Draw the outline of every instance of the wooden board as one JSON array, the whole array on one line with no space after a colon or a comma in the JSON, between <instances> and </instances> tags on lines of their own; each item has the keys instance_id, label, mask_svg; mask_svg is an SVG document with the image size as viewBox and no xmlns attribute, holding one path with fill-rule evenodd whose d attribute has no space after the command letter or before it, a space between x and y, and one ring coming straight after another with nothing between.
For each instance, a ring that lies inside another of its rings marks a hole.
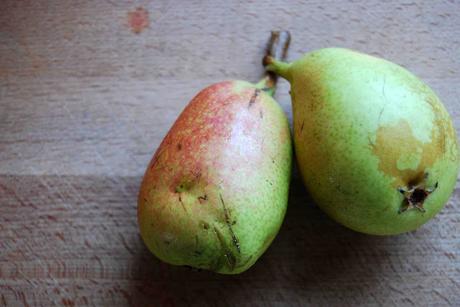
<instances>
[{"instance_id":1,"label":"wooden board","mask_svg":"<svg viewBox=\"0 0 460 307\"><path fill-rule=\"evenodd\" d=\"M6 0L0 6L0 306L87 306L178 306L183 305L206 306L309 305L313 306L404 305L460 305L460 184L445 208L434 220L415 232L393 237L375 237L352 232L331 221L310 200L298 176L294 174L287 216L278 238L253 268L239 276L225 276L162 264L148 252L139 237L136 219L136 197L143 172L155 149L186 103L202 88L217 81L228 79L258 80L262 73L261 59L270 29L289 29L293 37L289 58L294 59L309 50L330 46L348 47L387 58L408 68L428 83L439 95L453 117L456 129L460 132L460 32L460 1L274 1L270 2L222 1L20 1ZM291 119L287 82L281 81L276 97Z\"/></svg>"}]
</instances>

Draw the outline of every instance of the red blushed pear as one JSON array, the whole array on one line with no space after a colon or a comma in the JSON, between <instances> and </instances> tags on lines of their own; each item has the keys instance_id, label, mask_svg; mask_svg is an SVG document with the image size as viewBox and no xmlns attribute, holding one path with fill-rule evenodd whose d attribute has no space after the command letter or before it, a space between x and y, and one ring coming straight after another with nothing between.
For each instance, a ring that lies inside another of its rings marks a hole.
<instances>
[{"instance_id":1,"label":"red blushed pear","mask_svg":"<svg viewBox=\"0 0 460 307\"><path fill-rule=\"evenodd\" d=\"M227 81L214 84L201 91L187 106L176 121L160 145L147 169L141 185L138 201L138 219L142 238L152 253L165 262L176 265L185 265L226 274L240 273L252 266L268 247L278 232L286 211L291 170L292 150L288 121L283 111L273 98L276 81L274 75L269 74L257 84L241 81ZM289 34L285 32L273 32L268 51L273 57L284 58L289 42Z\"/></svg>"}]
</instances>

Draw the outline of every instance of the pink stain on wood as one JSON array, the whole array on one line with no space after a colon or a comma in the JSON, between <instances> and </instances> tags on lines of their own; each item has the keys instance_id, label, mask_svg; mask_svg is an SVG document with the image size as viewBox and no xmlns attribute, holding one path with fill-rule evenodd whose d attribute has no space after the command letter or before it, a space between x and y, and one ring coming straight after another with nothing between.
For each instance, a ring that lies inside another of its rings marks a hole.
<instances>
[{"instance_id":1,"label":"pink stain on wood","mask_svg":"<svg viewBox=\"0 0 460 307\"><path fill-rule=\"evenodd\" d=\"M134 11L128 12L128 23L131 28L132 32L137 34L141 33L143 30L149 26L149 14L147 10L141 7L137 7Z\"/></svg>"},{"instance_id":2,"label":"pink stain on wood","mask_svg":"<svg viewBox=\"0 0 460 307\"><path fill-rule=\"evenodd\" d=\"M68 298L62 298L61 303L64 305L62 306L71 307L75 306L75 305L74 301Z\"/></svg>"}]
</instances>

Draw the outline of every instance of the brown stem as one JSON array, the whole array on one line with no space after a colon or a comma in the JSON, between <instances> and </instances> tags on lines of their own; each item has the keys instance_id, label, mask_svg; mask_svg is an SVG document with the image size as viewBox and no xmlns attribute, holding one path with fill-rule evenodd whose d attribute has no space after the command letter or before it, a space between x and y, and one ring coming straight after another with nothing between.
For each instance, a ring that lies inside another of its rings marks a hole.
<instances>
[{"instance_id":1,"label":"brown stem","mask_svg":"<svg viewBox=\"0 0 460 307\"><path fill-rule=\"evenodd\" d=\"M269 64L271 60L275 59L281 61L285 60L287 55L287 51L289 47L291 36L288 31L272 31L271 36L266 49L266 53L263 59L263 65L265 66ZM265 85L266 90L273 91L276 85L277 79L277 75L272 72L266 71L264 79Z\"/></svg>"}]
</instances>

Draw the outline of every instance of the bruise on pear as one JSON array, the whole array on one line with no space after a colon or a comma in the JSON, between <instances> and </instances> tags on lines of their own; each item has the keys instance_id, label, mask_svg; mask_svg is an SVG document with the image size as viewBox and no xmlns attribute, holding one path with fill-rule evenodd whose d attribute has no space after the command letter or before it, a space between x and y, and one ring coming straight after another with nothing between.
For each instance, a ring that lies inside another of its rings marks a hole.
<instances>
[{"instance_id":1,"label":"bruise on pear","mask_svg":"<svg viewBox=\"0 0 460 307\"><path fill-rule=\"evenodd\" d=\"M424 143L415 137L408 122L404 120L401 120L393 126L380 126L377 131L375 144L371 144L372 151L379 160L379 169L384 173L393 178L393 184L395 188L415 185L419 183L423 180L425 172L431 167L443 151L441 147L432 145L439 143L439 133L434 133L435 127L433 130L430 143ZM402 165L397 162L404 158L407 162Z\"/></svg>"}]
</instances>

